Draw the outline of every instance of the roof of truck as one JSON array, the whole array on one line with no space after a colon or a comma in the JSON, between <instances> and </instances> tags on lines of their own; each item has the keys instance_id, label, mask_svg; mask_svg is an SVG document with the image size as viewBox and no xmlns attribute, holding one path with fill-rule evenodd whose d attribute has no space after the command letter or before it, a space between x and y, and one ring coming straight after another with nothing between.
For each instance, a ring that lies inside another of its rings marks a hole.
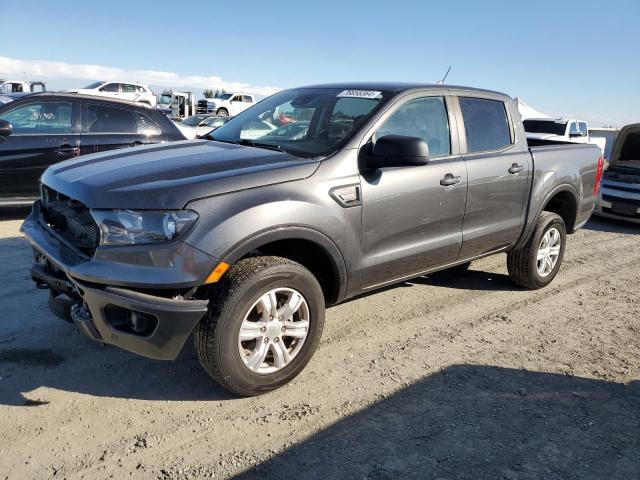
<instances>
[{"instance_id":1,"label":"roof of truck","mask_svg":"<svg viewBox=\"0 0 640 480\"><path fill-rule=\"evenodd\" d=\"M478 92L508 96L502 92L463 86L444 84L413 83L403 82L345 82L343 83L320 84L312 85L308 85L301 88L335 88L359 90L374 90L389 91L397 93L404 91L424 88L450 90L460 90L472 92Z\"/></svg>"}]
</instances>

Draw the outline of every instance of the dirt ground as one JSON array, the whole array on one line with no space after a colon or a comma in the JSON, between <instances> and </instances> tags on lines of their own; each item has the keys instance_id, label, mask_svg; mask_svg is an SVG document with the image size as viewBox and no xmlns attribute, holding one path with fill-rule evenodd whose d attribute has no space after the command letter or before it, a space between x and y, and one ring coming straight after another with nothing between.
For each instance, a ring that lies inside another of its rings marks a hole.
<instances>
[{"instance_id":1,"label":"dirt ground","mask_svg":"<svg viewBox=\"0 0 640 480\"><path fill-rule=\"evenodd\" d=\"M18 232L19 220L0 221L0 411L0 479L105 478L164 479L239 478L472 479L628 479L640 477L640 227L595 219L569 240L564 264L552 286L536 292L519 289L508 280L504 254L475 262L469 272L458 276L445 272L404 283L329 309L322 345L305 371L291 385L255 399L235 399L210 381L197 362L191 345L172 363L152 361L91 342L48 312L45 291L35 289L29 279L30 250Z\"/></svg>"}]
</instances>

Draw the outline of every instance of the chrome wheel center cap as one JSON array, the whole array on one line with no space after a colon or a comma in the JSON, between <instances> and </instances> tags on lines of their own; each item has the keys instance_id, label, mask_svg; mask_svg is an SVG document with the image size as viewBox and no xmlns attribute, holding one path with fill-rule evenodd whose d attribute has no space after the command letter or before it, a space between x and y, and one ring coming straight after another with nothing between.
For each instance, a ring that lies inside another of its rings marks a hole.
<instances>
[{"instance_id":1,"label":"chrome wheel center cap","mask_svg":"<svg viewBox=\"0 0 640 480\"><path fill-rule=\"evenodd\" d=\"M270 321L267 326L266 335L271 340L280 335L281 333L282 328L283 324L279 320L273 319L275 320Z\"/></svg>"}]
</instances>

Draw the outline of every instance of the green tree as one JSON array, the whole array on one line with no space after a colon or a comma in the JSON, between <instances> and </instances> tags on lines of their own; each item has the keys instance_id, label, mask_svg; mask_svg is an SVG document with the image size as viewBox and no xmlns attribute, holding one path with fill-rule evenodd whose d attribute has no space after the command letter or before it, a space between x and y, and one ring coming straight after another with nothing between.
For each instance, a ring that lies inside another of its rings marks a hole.
<instances>
[{"instance_id":1,"label":"green tree","mask_svg":"<svg viewBox=\"0 0 640 480\"><path fill-rule=\"evenodd\" d=\"M205 89L203 92L204 97L207 98L214 98L216 95L217 93L218 92L211 89Z\"/></svg>"}]
</instances>

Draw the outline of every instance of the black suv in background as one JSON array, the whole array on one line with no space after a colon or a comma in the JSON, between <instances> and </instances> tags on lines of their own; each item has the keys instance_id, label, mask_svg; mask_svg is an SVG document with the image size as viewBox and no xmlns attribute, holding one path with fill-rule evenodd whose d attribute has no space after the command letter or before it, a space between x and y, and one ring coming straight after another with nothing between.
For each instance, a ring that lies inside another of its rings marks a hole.
<instances>
[{"instance_id":1,"label":"black suv in background","mask_svg":"<svg viewBox=\"0 0 640 480\"><path fill-rule=\"evenodd\" d=\"M170 120L157 110L138 103L73 94L58 94L45 93L30 95L0 107L0 206L30 204L38 194L38 179L47 167L57 162L85 154L125 147L179 140L184 140L184 136Z\"/></svg>"}]
</instances>

